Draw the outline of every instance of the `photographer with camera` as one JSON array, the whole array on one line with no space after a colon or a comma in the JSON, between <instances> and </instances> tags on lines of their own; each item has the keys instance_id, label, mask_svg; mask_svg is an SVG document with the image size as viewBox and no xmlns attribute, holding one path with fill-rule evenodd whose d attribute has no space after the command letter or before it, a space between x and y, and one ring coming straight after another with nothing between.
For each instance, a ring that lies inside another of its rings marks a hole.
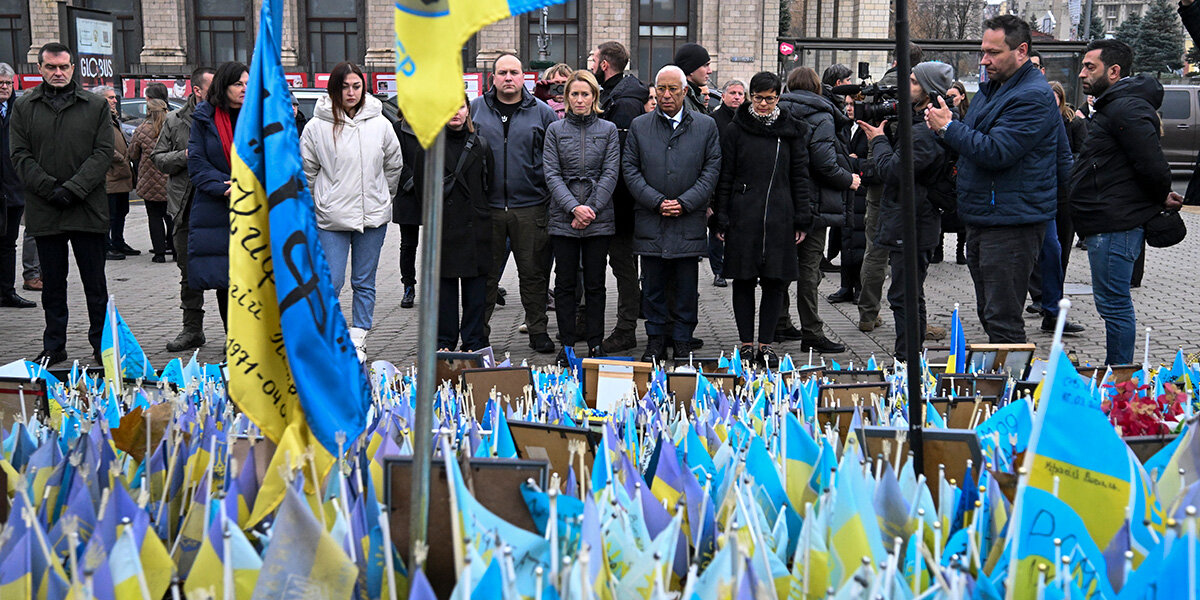
<instances>
[{"instance_id":1,"label":"photographer with camera","mask_svg":"<svg viewBox=\"0 0 1200 600\"><path fill-rule=\"evenodd\" d=\"M958 214L967 229L967 262L975 287L978 315L991 343L1022 343L1026 341L1023 307L1029 277L1041 249L1046 226L1055 216L1060 171L1070 168L1070 151L1054 96L1041 71L1028 59L1031 37L1029 24L1011 14L985 20L980 65L986 69L988 81L981 85L968 115L961 121L953 121L951 107L937 100L926 110L925 121L959 156L957 178Z\"/></svg>"},{"instance_id":2,"label":"photographer with camera","mask_svg":"<svg viewBox=\"0 0 1200 600\"><path fill-rule=\"evenodd\" d=\"M895 151L885 132L887 121L874 125L862 119L857 123L869 140L876 173L884 182L877 228L868 232L874 244L888 250L891 267L891 283L886 296L893 312L896 330L895 357L905 357L909 343L921 344L921 340L908 340L905 336L906 313L913 308L905 306L904 285L908 278L915 276L918 282L918 310L921 332L926 330L926 308L923 289L930 257L929 251L937 244L940 231L940 214L933 201L933 192L947 175L948 154L932 131L920 118L934 96L943 98L953 82L953 70L947 63L925 62L914 67L910 76L912 109L915 113L912 135L912 149L915 177L914 200L917 223L918 269L916 273L907 273L903 253L904 245L915 241L903 239L904 222L899 187L901 163L899 153Z\"/></svg>"}]
</instances>

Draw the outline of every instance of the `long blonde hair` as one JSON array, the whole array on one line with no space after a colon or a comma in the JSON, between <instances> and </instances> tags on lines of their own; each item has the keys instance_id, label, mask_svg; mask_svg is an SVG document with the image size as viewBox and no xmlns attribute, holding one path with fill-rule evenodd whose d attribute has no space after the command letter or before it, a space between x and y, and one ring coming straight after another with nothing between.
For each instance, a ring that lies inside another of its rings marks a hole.
<instances>
[{"instance_id":1,"label":"long blonde hair","mask_svg":"<svg viewBox=\"0 0 1200 600\"><path fill-rule=\"evenodd\" d=\"M168 108L168 104L162 100L157 98L147 98L146 102L147 118L145 122L150 125L150 129L151 139L157 140L167 115Z\"/></svg>"},{"instance_id":2,"label":"long blonde hair","mask_svg":"<svg viewBox=\"0 0 1200 600\"><path fill-rule=\"evenodd\" d=\"M1075 111L1065 102L1065 88L1060 82L1052 81L1050 85L1053 92L1059 101L1059 107L1060 113L1065 121L1069 123L1076 118Z\"/></svg>"}]
</instances>

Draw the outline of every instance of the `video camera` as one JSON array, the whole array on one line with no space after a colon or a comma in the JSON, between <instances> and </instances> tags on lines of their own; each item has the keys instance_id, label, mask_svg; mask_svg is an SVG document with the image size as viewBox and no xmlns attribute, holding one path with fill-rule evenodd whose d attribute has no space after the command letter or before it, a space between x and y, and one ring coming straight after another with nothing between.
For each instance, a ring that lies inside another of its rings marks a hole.
<instances>
[{"instance_id":1,"label":"video camera","mask_svg":"<svg viewBox=\"0 0 1200 600\"><path fill-rule=\"evenodd\" d=\"M833 94L855 96L861 93L865 97L865 101L854 101L854 118L876 125L885 120L899 116L898 97L898 86L882 86L877 83L868 83L871 78L868 62L858 62L858 68L859 84L849 84L832 87Z\"/></svg>"}]
</instances>

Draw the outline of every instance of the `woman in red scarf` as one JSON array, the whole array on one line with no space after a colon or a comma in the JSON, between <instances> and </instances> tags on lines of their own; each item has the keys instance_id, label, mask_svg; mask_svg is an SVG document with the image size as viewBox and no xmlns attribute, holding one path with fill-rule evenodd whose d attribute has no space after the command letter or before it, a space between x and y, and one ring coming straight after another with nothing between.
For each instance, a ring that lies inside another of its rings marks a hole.
<instances>
[{"instance_id":1,"label":"woman in red scarf","mask_svg":"<svg viewBox=\"0 0 1200 600\"><path fill-rule=\"evenodd\" d=\"M191 201L185 208L189 225L187 264L187 282L194 290L217 289L217 299L222 321L226 321L228 292L229 199L231 186L230 161L234 130L245 96L248 69L243 63L231 62L220 65L216 71L205 102L198 104L193 114L193 122L187 150L189 175L195 188Z\"/></svg>"}]
</instances>

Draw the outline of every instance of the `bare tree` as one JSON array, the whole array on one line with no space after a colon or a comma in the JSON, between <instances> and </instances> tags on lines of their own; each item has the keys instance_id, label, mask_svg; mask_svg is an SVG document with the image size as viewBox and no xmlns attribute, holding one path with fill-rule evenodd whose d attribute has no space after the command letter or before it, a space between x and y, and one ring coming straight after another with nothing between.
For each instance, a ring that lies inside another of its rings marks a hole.
<instances>
[{"instance_id":1,"label":"bare tree","mask_svg":"<svg viewBox=\"0 0 1200 600\"><path fill-rule=\"evenodd\" d=\"M978 36L982 16L983 2L979 0L929 0L910 4L910 21L914 38L923 39L965 39Z\"/></svg>"}]
</instances>

